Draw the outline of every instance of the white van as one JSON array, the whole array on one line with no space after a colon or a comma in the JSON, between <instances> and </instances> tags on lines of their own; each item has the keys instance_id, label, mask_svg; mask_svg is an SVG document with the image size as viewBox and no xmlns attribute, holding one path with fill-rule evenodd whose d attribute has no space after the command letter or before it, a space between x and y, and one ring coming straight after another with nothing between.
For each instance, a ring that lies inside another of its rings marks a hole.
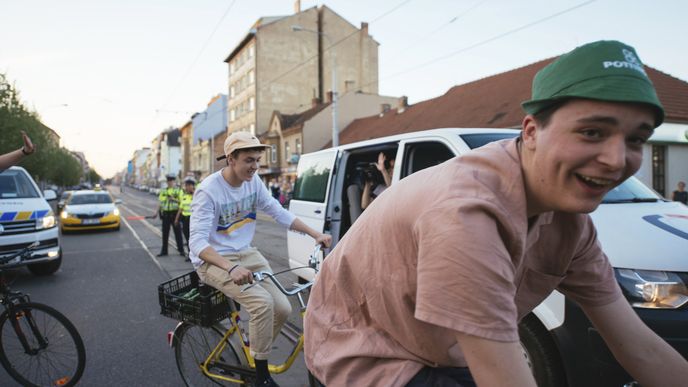
<instances>
[{"instance_id":1,"label":"white van","mask_svg":"<svg viewBox=\"0 0 688 387\"><path fill-rule=\"evenodd\" d=\"M688 207L679 203L667 201L632 177L607 195L601 205L591 216L597 228L599 239L615 270L617 278L626 297L646 324L688 359L688 264ZM413 173L496 140L515 137L521 131L506 129L451 129L447 128L403 134L351 144L302 155L299 161L293 197L289 209L311 227L332 235L334 245L342 238L357 216L360 197L348 197L347 191L354 193L361 190L361 175L377 158L380 152L396 155L392 180L397 181ZM632 381L631 377L619 366L597 332L577 305L556 291L520 322L520 335L522 344L539 386L620 386ZM291 268L303 268L313 243L311 237L288 230L288 251ZM297 274L304 279L313 278L313 272L308 269L296 269Z\"/></svg>"},{"instance_id":2,"label":"white van","mask_svg":"<svg viewBox=\"0 0 688 387\"><path fill-rule=\"evenodd\" d=\"M0 256L7 256L18 251L34 242L39 242L38 246L32 253L31 263L27 266L30 271L37 275L51 275L59 269L62 259L62 254L56 218L47 200L56 200L57 196L54 190L47 190L41 193L37 185L25 169L15 166L0 172Z\"/></svg>"}]
</instances>

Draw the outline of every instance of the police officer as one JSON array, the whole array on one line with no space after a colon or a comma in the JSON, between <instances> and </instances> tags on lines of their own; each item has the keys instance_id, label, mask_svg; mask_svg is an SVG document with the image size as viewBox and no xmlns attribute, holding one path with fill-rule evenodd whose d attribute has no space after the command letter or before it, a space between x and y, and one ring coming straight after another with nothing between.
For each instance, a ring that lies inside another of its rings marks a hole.
<instances>
[{"instance_id":1,"label":"police officer","mask_svg":"<svg viewBox=\"0 0 688 387\"><path fill-rule=\"evenodd\" d=\"M182 192L175 184L176 176L170 173L167 177L167 187L160 190L159 197L159 204L157 213L159 214L162 221L162 245L160 253L156 256L164 256L168 255L168 248L169 230L171 226L173 229L179 254L183 256L185 255L181 233L179 225L175 223L175 217L178 211Z\"/></svg>"},{"instance_id":2,"label":"police officer","mask_svg":"<svg viewBox=\"0 0 688 387\"><path fill-rule=\"evenodd\" d=\"M190 227L191 205L196 184L195 178L188 176L184 181L184 191L182 192L178 211L175 218L174 225L178 226L181 220L183 234L187 244L187 251L188 247L190 232ZM187 261L189 260L187 256Z\"/></svg>"}]
</instances>

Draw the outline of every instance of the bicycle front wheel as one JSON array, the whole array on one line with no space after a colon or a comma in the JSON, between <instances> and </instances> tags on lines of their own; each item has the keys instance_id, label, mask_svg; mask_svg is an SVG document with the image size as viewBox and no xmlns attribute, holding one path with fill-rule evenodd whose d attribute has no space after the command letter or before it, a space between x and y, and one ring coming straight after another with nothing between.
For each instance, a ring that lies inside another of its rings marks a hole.
<instances>
[{"instance_id":1,"label":"bicycle front wheel","mask_svg":"<svg viewBox=\"0 0 688 387\"><path fill-rule=\"evenodd\" d=\"M247 368L247 363L243 354L240 356L229 341L224 341L224 349L207 363L207 369L213 376L205 375L201 366L206 363L211 353L223 340L224 332L217 326L207 328L192 324L184 323L175 333L176 338L175 355L178 369L183 380L188 387L252 385L253 378L238 372L234 372L226 366ZM223 377L243 381L243 383L234 383L223 379Z\"/></svg>"},{"instance_id":2,"label":"bicycle front wheel","mask_svg":"<svg viewBox=\"0 0 688 387\"><path fill-rule=\"evenodd\" d=\"M79 380L84 370L85 364L85 350L83 342L75 327L66 317L56 310L46 305L32 302L14 305L0 315L0 362L11 376L24 386L74 386Z\"/></svg>"}]
</instances>

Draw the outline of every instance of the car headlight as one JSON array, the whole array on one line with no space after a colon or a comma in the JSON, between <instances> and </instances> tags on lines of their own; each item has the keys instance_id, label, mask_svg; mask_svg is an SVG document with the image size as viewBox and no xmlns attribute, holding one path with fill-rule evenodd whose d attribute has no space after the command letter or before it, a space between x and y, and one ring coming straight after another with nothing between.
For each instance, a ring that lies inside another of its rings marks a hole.
<instances>
[{"instance_id":1,"label":"car headlight","mask_svg":"<svg viewBox=\"0 0 688 387\"><path fill-rule=\"evenodd\" d=\"M67 219L69 216L68 212L66 211L68 210L64 210L60 213L60 217L63 219Z\"/></svg>"},{"instance_id":2,"label":"car headlight","mask_svg":"<svg viewBox=\"0 0 688 387\"><path fill-rule=\"evenodd\" d=\"M43 218L38 218L36 222L36 225L37 229L45 229L54 227L56 225L56 221L55 216L51 214L51 215L44 216Z\"/></svg>"},{"instance_id":3,"label":"car headlight","mask_svg":"<svg viewBox=\"0 0 688 387\"><path fill-rule=\"evenodd\" d=\"M660 271L635 270L631 269L615 269L616 277L625 295L633 307L639 308L656 309L677 309L688 303L688 289L684 280L677 273Z\"/></svg>"},{"instance_id":4,"label":"car headlight","mask_svg":"<svg viewBox=\"0 0 688 387\"><path fill-rule=\"evenodd\" d=\"M118 216L120 215L120 213L119 209L115 208L112 212L113 215Z\"/></svg>"}]
</instances>

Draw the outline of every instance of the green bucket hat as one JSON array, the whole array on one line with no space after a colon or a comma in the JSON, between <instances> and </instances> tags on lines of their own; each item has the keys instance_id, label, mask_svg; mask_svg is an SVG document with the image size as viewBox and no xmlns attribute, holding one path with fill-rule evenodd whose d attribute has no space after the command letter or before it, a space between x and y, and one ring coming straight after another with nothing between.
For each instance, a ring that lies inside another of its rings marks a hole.
<instances>
[{"instance_id":1,"label":"green bucket hat","mask_svg":"<svg viewBox=\"0 0 688 387\"><path fill-rule=\"evenodd\" d=\"M522 107L529 114L535 114L563 99L572 98L580 98L614 102L632 102L648 104L655 110L655 125L659 126L664 120L664 110L658 98L653 85L646 73L643 65L636 53L634 48L618 41L598 41L581 46L561 56L538 72L533 79L531 100L523 102Z\"/></svg>"}]
</instances>

